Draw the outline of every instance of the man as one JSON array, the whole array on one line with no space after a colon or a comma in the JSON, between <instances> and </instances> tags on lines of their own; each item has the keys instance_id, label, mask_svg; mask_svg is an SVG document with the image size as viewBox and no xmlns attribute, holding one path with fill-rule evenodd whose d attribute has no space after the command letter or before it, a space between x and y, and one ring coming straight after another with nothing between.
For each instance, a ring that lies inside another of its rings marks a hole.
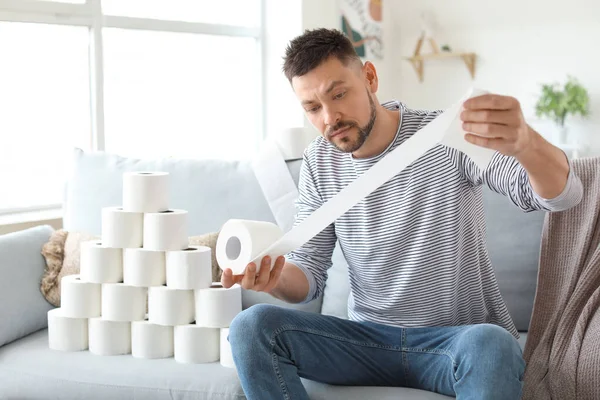
<instances>
[{"instance_id":1,"label":"man","mask_svg":"<svg viewBox=\"0 0 600 400\"><path fill-rule=\"evenodd\" d=\"M466 154L440 144L376 190L298 250L278 259L269 274L270 258L264 258L257 277L255 264L249 264L244 275L233 276L231 270L225 270L221 279L226 288L237 282L247 289L265 292L291 303L307 302L322 294L335 243L338 239L349 265L351 292L348 305L349 320L261 304L242 312L232 323L229 337L242 386L249 399L308 399L300 377L335 385L367 385L415 387L465 399L518 399L521 394L524 366L517 333L499 291L485 246L485 228L481 185L508 196L514 204L524 210L562 211L579 203L583 190L564 153L546 141L526 124L517 99L496 95L485 95L466 100L461 117L469 142L498 151L485 171L481 171ZM439 112L416 111L394 101L380 104L376 96L379 83L375 68L371 62L362 63L349 40L338 31L321 29L306 32L292 41L285 54L284 72L312 124L323 134L306 149L300 177L297 224L433 119Z\"/></svg>"}]
</instances>

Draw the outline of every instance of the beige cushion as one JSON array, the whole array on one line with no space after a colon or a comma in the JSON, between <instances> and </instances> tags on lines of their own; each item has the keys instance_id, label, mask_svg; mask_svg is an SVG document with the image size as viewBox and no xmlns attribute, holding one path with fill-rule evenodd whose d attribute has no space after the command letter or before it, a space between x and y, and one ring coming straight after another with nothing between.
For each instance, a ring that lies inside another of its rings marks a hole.
<instances>
[{"instance_id":1,"label":"beige cushion","mask_svg":"<svg viewBox=\"0 0 600 400\"><path fill-rule=\"evenodd\" d=\"M41 291L47 301L57 307L60 307L60 282L62 277L74 274L78 274L80 270L80 247L82 242L92 240L98 240L101 238L84 232L69 232L65 230L58 230L53 233L47 243L45 243L42 249L42 253L46 261L46 269L42 278L41 287ZM212 273L214 282L220 281L221 275L221 270L218 265L216 259L215 251L218 232L189 237L189 245L210 247L212 251Z\"/></svg>"}]
</instances>

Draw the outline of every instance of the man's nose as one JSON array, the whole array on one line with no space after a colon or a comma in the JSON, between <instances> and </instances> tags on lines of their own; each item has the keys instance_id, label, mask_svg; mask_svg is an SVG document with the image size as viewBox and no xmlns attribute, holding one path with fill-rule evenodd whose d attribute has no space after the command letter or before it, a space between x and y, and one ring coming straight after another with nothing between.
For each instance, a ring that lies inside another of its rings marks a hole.
<instances>
[{"instance_id":1,"label":"man's nose","mask_svg":"<svg viewBox=\"0 0 600 400\"><path fill-rule=\"evenodd\" d=\"M339 122L341 118L341 114L338 111L331 107L325 107L324 105L323 109L324 115L324 121L325 125L332 126L333 126L338 122Z\"/></svg>"}]
</instances>

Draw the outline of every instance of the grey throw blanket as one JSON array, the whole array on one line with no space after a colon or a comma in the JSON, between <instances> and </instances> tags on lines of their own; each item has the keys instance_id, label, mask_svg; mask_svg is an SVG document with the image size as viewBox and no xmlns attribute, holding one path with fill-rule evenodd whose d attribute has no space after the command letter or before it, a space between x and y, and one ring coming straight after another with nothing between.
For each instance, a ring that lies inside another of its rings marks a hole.
<instances>
[{"instance_id":1,"label":"grey throw blanket","mask_svg":"<svg viewBox=\"0 0 600 400\"><path fill-rule=\"evenodd\" d=\"M579 205L568 211L547 214L543 231L538 284L531 323L524 354L527 364L523 399L581 399L600 400L600 184L600 158L573 160L573 168L581 179L584 187L584 197Z\"/></svg>"}]
</instances>

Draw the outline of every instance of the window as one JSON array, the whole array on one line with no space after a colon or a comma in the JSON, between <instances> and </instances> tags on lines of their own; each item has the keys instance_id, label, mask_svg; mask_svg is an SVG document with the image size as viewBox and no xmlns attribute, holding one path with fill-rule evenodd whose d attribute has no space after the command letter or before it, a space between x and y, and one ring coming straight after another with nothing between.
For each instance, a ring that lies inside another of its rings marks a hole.
<instances>
[{"instance_id":1,"label":"window","mask_svg":"<svg viewBox=\"0 0 600 400\"><path fill-rule=\"evenodd\" d=\"M26 208L42 208L60 203L74 146L88 150L105 150L135 157L178 156L200 158L250 158L264 134L266 117L265 94L265 32L261 17L264 0L29 0L0 2L0 108L2 112L0 123L0 214Z\"/></svg>"},{"instance_id":2,"label":"window","mask_svg":"<svg viewBox=\"0 0 600 400\"><path fill-rule=\"evenodd\" d=\"M254 27L258 27L260 22L260 0L255 0L102 0L103 12L108 15L115 15L131 17L138 17L158 19L233 25Z\"/></svg>"},{"instance_id":3,"label":"window","mask_svg":"<svg viewBox=\"0 0 600 400\"><path fill-rule=\"evenodd\" d=\"M3 60L0 65L0 107L2 114L0 121L0 180L2 187L0 198L0 209L19 209L61 203L64 181L73 146L88 148L90 134L88 46L88 33L87 28L10 22L0 22L0 52Z\"/></svg>"},{"instance_id":4,"label":"window","mask_svg":"<svg viewBox=\"0 0 600 400\"><path fill-rule=\"evenodd\" d=\"M138 157L175 156L197 158L245 159L253 153L247 150L257 147L261 108L258 101L260 90L259 82L258 49L255 40L251 38L110 29L105 29L104 36L106 150Z\"/></svg>"}]
</instances>

